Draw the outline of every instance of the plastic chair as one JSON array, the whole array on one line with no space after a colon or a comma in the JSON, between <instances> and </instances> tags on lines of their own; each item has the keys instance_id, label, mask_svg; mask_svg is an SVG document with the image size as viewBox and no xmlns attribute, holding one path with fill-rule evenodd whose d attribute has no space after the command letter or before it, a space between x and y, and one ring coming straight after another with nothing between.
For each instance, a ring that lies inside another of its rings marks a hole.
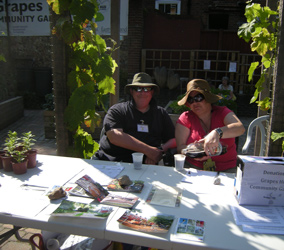
<instances>
[{"instance_id":1,"label":"plastic chair","mask_svg":"<svg viewBox=\"0 0 284 250\"><path fill-rule=\"evenodd\" d=\"M267 121L269 119L269 115L264 115L253 120L250 124L247 131L247 135L245 143L242 149L242 153L244 153L244 154L248 152L248 149L251 142L252 136L253 131L254 127L259 127L261 134L261 140L260 151L259 156L264 156L264 150L266 135L266 130L262 122L265 121Z\"/></svg>"}]
</instances>

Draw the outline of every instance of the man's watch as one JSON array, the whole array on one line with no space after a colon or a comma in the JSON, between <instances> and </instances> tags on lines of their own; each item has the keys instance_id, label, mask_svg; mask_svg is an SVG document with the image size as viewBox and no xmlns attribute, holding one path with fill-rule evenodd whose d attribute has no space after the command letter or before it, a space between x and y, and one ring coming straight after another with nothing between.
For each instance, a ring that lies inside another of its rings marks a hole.
<instances>
[{"instance_id":1,"label":"man's watch","mask_svg":"<svg viewBox=\"0 0 284 250\"><path fill-rule=\"evenodd\" d=\"M222 129L218 128L215 129L215 130L218 134L219 135L219 139L221 139L223 135L223 133Z\"/></svg>"},{"instance_id":2,"label":"man's watch","mask_svg":"<svg viewBox=\"0 0 284 250\"><path fill-rule=\"evenodd\" d=\"M158 149L164 152L164 151L161 145L157 147Z\"/></svg>"}]
</instances>

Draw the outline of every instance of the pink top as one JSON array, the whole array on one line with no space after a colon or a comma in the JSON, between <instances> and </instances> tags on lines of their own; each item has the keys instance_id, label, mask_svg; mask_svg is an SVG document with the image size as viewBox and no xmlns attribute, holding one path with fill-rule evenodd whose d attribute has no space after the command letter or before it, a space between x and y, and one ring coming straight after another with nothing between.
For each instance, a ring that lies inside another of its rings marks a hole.
<instances>
[{"instance_id":1,"label":"pink top","mask_svg":"<svg viewBox=\"0 0 284 250\"><path fill-rule=\"evenodd\" d=\"M190 129L190 134L187 140L187 144L193 143L194 141L198 141L206 136L205 132L202 127L200 121L198 117L194 112L190 111L185 111L187 112L182 113L179 118L177 122L178 123ZM235 138L229 138L227 139L220 139L220 143L227 145L227 153L219 156L212 157L212 159L215 163L216 167L216 171L220 171L232 168L236 166L237 154L236 149ZM228 113L233 112L225 106L218 106L212 105L212 111L210 132L216 128L225 126L224 119ZM203 161L197 161L192 158L187 157L187 161L192 164L203 169Z\"/></svg>"}]
</instances>

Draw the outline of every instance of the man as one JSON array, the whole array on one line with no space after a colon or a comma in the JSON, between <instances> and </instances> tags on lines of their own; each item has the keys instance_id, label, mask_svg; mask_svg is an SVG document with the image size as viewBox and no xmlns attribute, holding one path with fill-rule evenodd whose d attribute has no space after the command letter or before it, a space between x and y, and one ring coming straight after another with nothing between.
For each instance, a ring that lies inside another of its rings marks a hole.
<instances>
[{"instance_id":1,"label":"man","mask_svg":"<svg viewBox=\"0 0 284 250\"><path fill-rule=\"evenodd\" d=\"M159 92L159 86L152 83L151 77L145 73L138 73L134 75L132 83L125 86L125 92L131 96L131 100L113 105L108 111L103 124L105 130L105 134L100 141L100 148L96 155L101 160L132 162L132 152L140 152L144 154L144 164L158 164L162 157L163 152L165 152L170 148L176 147L175 138L175 128L169 116L164 108L157 106L156 102L152 95Z\"/></svg>"}]
</instances>

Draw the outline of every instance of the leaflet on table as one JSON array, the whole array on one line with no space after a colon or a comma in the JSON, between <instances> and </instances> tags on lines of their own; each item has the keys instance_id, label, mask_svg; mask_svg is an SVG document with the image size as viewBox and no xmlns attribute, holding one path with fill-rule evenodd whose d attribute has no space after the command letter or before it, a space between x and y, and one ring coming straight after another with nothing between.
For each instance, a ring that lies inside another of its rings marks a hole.
<instances>
[{"instance_id":1,"label":"leaflet on table","mask_svg":"<svg viewBox=\"0 0 284 250\"><path fill-rule=\"evenodd\" d=\"M191 184L190 189L196 193L200 193L198 194L205 193L203 194L210 193L221 193L232 192L232 188L234 187L234 179L227 176L227 174L223 173L216 172L210 171L196 170L198 169L189 168L189 170L186 174L181 181L184 182ZM217 179L215 178L219 178L220 182L221 183L216 185L216 184L215 180Z\"/></svg>"},{"instance_id":2,"label":"leaflet on table","mask_svg":"<svg viewBox=\"0 0 284 250\"><path fill-rule=\"evenodd\" d=\"M108 194L100 203L102 204L116 206L120 207L127 208L131 209L136 203L138 201L138 197L132 197L126 196L128 197L122 196L121 196L113 194Z\"/></svg>"},{"instance_id":3,"label":"leaflet on table","mask_svg":"<svg viewBox=\"0 0 284 250\"><path fill-rule=\"evenodd\" d=\"M1 188L0 195L1 199L0 206L0 213L8 214L17 215L25 217L34 217L50 204L50 200L44 194L46 191L46 189L33 189L19 187L17 188L11 188L7 189L5 188Z\"/></svg>"},{"instance_id":4,"label":"leaflet on table","mask_svg":"<svg viewBox=\"0 0 284 250\"><path fill-rule=\"evenodd\" d=\"M108 206L102 205L88 204L79 202L75 202L67 200L63 200L60 205L51 215L54 216L73 216L80 217L106 219L113 210L113 208Z\"/></svg>"},{"instance_id":5,"label":"leaflet on table","mask_svg":"<svg viewBox=\"0 0 284 250\"><path fill-rule=\"evenodd\" d=\"M169 186L166 185L162 183L154 183L147 198L146 202L152 205L158 205L172 207L176 207L180 206L181 199L182 193L182 189L177 187Z\"/></svg>"},{"instance_id":6,"label":"leaflet on table","mask_svg":"<svg viewBox=\"0 0 284 250\"><path fill-rule=\"evenodd\" d=\"M114 165L101 165L93 164L94 168L92 169L87 169L86 172L89 176L96 176L97 179L101 185L108 185L111 180L116 178L124 169L125 167L120 164L121 163L117 163Z\"/></svg>"},{"instance_id":7,"label":"leaflet on table","mask_svg":"<svg viewBox=\"0 0 284 250\"><path fill-rule=\"evenodd\" d=\"M104 204L122 207L127 208L132 208L138 200L138 197L127 197L111 194L98 183L93 180L92 178L87 175L84 175L84 176L80 178L75 182L80 186L89 194L99 202L102 204Z\"/></svg>"},{"instance_id":8,"label":"leaflet on table","mask_svg":"<svg viewBox=\"0 0 284 250\"><path fill-rule=\"evenodd\" d=\"M178 220L174 235L174 237L178 239L182 239L196 241L202 241L204 240L205 222L200 220L195 220L187 218L178 218Z\"/></svg>"},{"instance_id":9,"label":"leaflet on table","mask_svg":"<svg viewBox=\"0 0 284 250\"><path fill-rule=\"evenodd\" d=\"M154 213L143 213L143 211L135 209L131 210L127 210L117 221L123 225L131 229L138 231L149 233L167 233L171 226L174 220L174 216L172 215L165 214L153 212Z\"/></svg>"},{"instance_id":10,"label":"leaflet on table","mask_svg":"<svg viewBox=\"0 0 284 250\"><path fill-rule=\"evenodd\" d=\"M142 190L144 186L144 181L138 180L134 180L132 184L127 186L121 186L118 179L114 179L107 185L107 189L110 191L130 192L136 193L140 193Z\"/></svg>"},{"instance_id":11,"label":"leaflet on table","mask_svg":"<svg viewBox=\"0 0 284 250\"><path fill-rule=\"evenodd\" d=\"M76 184L80 185L83 189L93 196L98 202L101 202L109 193L108 191L103 188L100 184L100 183L94 181L90 176L86 175L84 175L76 181Z\"/></svg>"},{"instance_id":12,"label":"leaflet on table","mask_svg":"<svg viewBox=\"0 0 284 250\"><path fill-rule=\"evenodd\" d=\"M282 234L284 227L284 207L262 206L231 206L231 210L233 214L236 224L243 226L243 230L246 231L266 233L268 234L276 231L276 228L282 229L282 233L278 232L278 234Z\"/></svg>"}]
</instances>

